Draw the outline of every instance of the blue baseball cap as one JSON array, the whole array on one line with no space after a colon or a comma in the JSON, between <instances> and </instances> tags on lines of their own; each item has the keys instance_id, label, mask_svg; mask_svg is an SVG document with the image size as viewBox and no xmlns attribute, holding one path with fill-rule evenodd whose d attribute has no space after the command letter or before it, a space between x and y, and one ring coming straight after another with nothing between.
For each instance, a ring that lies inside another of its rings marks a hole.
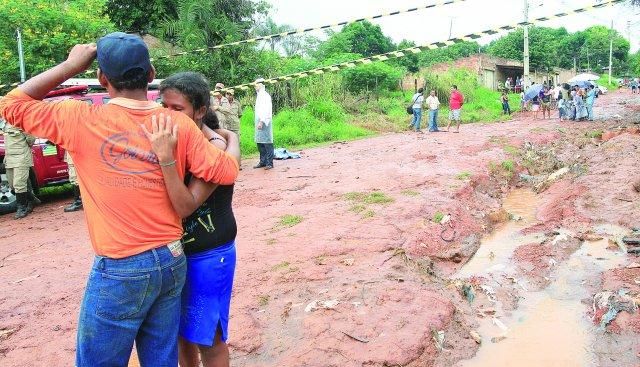
<instances>
[{"instance_id":1,"label":"blue baseball cap","mask_svg":"<svg viewBox=\"0 0 640 367\"><path fill-rule=\"evenodd\" d=\"M151 65L149 53L147 46L139 36L120 32L113 32L99 39L97 43L97 58L98 64L102 72L109 78L122 78L125 73L134 69L142 69L147 74L151 69Z\"/></svg>"}]
</instances>

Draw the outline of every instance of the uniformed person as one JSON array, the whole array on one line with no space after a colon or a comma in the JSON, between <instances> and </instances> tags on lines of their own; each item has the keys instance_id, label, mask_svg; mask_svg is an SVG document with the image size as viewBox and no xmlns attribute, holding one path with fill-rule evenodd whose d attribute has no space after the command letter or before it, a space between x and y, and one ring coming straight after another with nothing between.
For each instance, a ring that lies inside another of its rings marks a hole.
<instances>
[{"instance_id":1,"label":"uniformed person","mask_svg":"<svg viewBox=\"0 0 640 367\"><path fill-rule=\"evenodd\" d=\"M221 106L220 111L225 115L226 125L226 129L231 131L239 136L240 128L240 118L242 115L242 109L239 101L234 98L234 90L230 90L226 92L226 98L228 102L228 106Z\"/></svg>"},{"instance_id":2,"label":"uniformed person","mask_svg":"<svg viewBox=\"0 0 640 367\"><path fill-rule=\"evenodd\" d=\"M73 187L74 201L68 206L64 208L64 212L72 212L84 209L80 193L79 185L77 179L77 175L73 161L71 157L68 152L65 152L65 156L64 161L68 164L68 168L69 180Z\"/></svg>"},{"instance_id":3,"label":"uniformed person","mask_svg":"<svg viewBox=\"0 0 640 367\"><path fill-rule=\"evenodd\" d=\"M215 89L213 93L213 97L211 100L211 108L215 113L218 119L220 127L224 129L228 129L227 124L226 117L223 111L225 110L229 110L230 107L229 102L226 97L222 95L221 89L225 86L221 83L217 83Z\"/></svg>"},{"instance_id":4,"label":"uniformed person","mask_svg":"<svg viewBox=\"0 0 640 367\"><path fill-rule=\"evenodd\" d=\"M35 196L30 188L29 175L30 170L33 165L33 157L31 148L35 141L35 137L25 133L20 129L6 123L3 129L4 134L5 152L5 157L4 162L8 181L16 196L17 204L16 219L20 219L25 217L33 210L33 206L39 204L39 200Z\"/></svg>"}]
</instances>

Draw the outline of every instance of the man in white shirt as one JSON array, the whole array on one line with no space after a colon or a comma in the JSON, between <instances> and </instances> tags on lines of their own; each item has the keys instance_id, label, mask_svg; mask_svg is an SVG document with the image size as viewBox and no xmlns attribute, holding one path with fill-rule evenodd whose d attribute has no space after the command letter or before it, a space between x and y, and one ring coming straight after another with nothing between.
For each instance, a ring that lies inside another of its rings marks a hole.
<instances>
[{"instance_id":1,"label":"man in white shirt","mask_svg":"<svg viewBox=\"0 0 640 367\"><path fill-rule=\"evenodd\" d=\"M429 97L425 101L425 105L427 106L429 113L429 132L439 132L437 121L438 111L440 103L435 93L435 90L431 90Z\"/></svg>"},{"instance_id":2,"label":"man in white shirt","mask_svg":"<svg viewBox=\"0 0 640 367\"><path fill-rule=\"evenodd\" d=\"M424 99L423 92L423 88L419 88L416 94L412 98L412 109L413 111L412 120L409 126L409 128L415 129L416 132L421 132L420 127L421 129L422 106Z\"/></svg>"}]
</instances>

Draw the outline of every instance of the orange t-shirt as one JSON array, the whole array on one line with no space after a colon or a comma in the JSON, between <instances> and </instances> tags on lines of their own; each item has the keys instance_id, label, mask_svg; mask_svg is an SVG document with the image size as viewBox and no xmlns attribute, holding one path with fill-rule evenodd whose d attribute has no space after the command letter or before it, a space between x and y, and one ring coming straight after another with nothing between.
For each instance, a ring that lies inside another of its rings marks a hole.
<instances>
[{"instance_id":1,"label":"orange t-shirt","mask_svg":"<svg viewBox=\"0 0 640 367\"><path fill-rule=\"evenodd\" d=\"M174 154L178 171L182 176L187 171L204 180L224 185L232 184L236 179L239 167L234 158L210 144L191 119L181 113L167 110L154 102L115 98L105 105L93 106L79 100L67 100L56 102L47 102L36 100L16 88L0 101L0 114L13 125L35 136L46 138L63 147L69 152L77 169L85 213L92 244L96 254L113 258L123 258L156 248L181 238L183 231L180 218L172 207L157 158L140 125L145 124L150 130L151 116L161 113L171 116L173 122L179 126L179 138Z\"/></svg>"}]
</instances>

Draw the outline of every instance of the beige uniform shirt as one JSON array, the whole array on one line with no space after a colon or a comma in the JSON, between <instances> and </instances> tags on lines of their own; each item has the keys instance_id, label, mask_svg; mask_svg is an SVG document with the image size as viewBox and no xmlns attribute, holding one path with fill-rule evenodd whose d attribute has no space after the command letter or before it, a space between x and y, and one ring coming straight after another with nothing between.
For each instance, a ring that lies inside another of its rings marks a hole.
<instances>
[{"instance_id":1,"label":"beige uniform shirt","mask_svg":"<svg viewBox=\"0 0 640 367\"><path fill-rule=\"evenodd\" d=\"M33 157L31 147L35 141L35 137L25 133L20 129L13 126L7 123L4 127L5 160L4 161L6 168L29 167L33 167Z\"/></svg>"},{"instance_id":2,"label":"beige uniform shirt","mask_svg":"<svg viewBox=\"0 0 640 367\"><path fill-rule=\"evenodd\" d=\"M229 130L237 133L240 129L240 118L242 115L242 109L239 101L234 99L234 101L229 103L225 106L221 106L220 110L225 116L226 125L225 128Z\"/></svg>"},{"instance_id":3,"label":"beige uniform shirt","mask_svg":"<svg viewBox=\"0 0 640 367\"><path fill-rule=\"evenodd\" d=\"M212 108L214 107L218 107L218 108L215 112L216 115L219 121L219 124L221 128L225 129L227 128L226 121L226 117L222 110L229 109L229 103L226 97L222 97L219 101L217 97L212 97L211 104Z\"/></svg>"}]
</instances>

